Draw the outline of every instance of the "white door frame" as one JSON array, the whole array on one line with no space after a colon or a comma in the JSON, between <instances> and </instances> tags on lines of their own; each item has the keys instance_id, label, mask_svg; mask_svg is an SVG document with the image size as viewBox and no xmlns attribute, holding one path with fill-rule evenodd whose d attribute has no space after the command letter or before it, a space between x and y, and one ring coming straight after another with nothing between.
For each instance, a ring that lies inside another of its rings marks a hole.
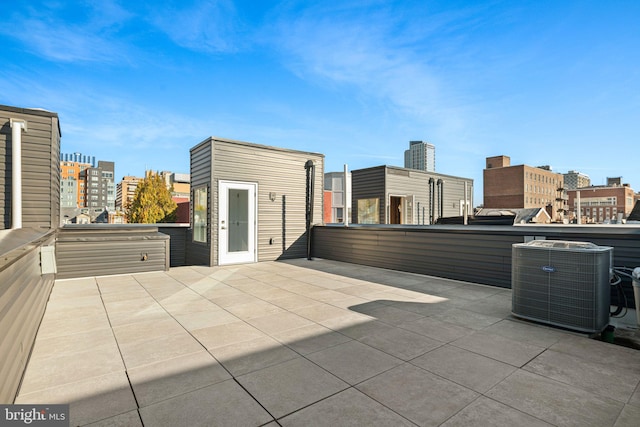
<instances>
[{"instance_id":1,"label":"white door frame","mask_svg":"<svg viewBox=\"0 0 640 427\"><path fill-rule=\"evenodd\" d=\"M228 181L220 180L218 184L218 265L249 263L257 262L257 202L258 184L254 182L248 182ZM247 249L242 251L228 251L229 237L229 208L228 193L230 189L248 190L247 217L248 228L247 245Z\"/></svg>"}]
</instances>

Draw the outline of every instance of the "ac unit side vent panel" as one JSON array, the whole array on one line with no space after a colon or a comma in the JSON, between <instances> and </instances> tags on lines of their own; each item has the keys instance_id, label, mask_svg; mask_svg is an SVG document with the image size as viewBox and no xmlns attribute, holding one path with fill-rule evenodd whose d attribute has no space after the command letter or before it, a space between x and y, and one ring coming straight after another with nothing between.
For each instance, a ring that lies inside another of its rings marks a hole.
<instances>
[{"instance_id":1,"label":"ac unit side vent panel","mask_svg":"<svg viewBox=\"0 0 640 427\"><path fill-rule=\"evenodd\" d=\"M512 245L512 312L515 316L552 325L589 333L599 332L609 323L610 298L610 285L609 276L614 248L597 246L589 242L539 241Z\"/></svg>"}]
</instances>

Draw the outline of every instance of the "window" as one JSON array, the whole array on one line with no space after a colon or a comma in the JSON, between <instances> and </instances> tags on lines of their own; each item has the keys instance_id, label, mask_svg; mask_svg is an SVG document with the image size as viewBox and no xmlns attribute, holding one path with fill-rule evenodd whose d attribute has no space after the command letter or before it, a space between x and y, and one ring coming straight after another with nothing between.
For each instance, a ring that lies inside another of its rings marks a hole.
<instances>
[{"instance_id":1,"label":"window","mask_svg":"<svg viewBox=\"0 0 640 427\"><path fill-rule=\"evenodd\" d=\"M196 188L194 191L193 210L193 241L198 242L207 243L208 215L208 191L206 186Z\"/></svg>"},{"instance_id":2,"label":"window","mask_svg":"<svg viewBox=\"0 0 640 427\"><path fill-rule=\"evenodd\" d=\"M357 201L358 211L358 224L379 224L380 215L379 214L379 198L371 198L369 199L360 199Z\"/></svg>"}]
</instances>

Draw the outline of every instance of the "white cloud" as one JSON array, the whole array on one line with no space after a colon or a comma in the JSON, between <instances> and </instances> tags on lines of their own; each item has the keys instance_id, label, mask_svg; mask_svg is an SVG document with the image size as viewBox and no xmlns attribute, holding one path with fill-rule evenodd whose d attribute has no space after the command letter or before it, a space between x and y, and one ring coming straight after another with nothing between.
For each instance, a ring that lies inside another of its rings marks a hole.
<instances>
[{"instance_id":1,"label":"white cloud","mask_svg":"<svg viewBox=\"0 0 640 427\"><path fill-rule=\"evenodd\" d=\"M439 31L445 23L456 18L451 16L425 16L418 19L414 16L397 15L391 10L381 7L367 10L366 19L360 15L359 8L342 8L333 10L316 8L307 10L295 16L285 15L276 27L277 35L275 42L279 44L286 56L289 67L302 78L357 87L366 97L385 101L401 115L407 116L440 134L457 134L462 133L471 108L449 83L446 76L434 65L442 47L432 40L433 35ZM418 25L418 21L425 21L423 29Z\"/></svg>"},{"instance_id":2,"label":"white cloud","mask_svg":"<svg viewBox=\"0 0 640 427\"><path fill-rule=\"evenodd\" d=\"M92 62L109 62L123 60L126 54L123 44L113 41L113 32L131 16L115 3L105 0L94 8L89 3L85 9L80 4L69 5L62 3L55 3L22 8L11 13L4 25L0 26L0 34L17 40L23 44L28 51L52 61L69 62L79 61Z\"/></svg>"},{"instance_id":3,"label":"white cloud","mask_svg":"<svg viewBox=\"0 0 640 427\"><path fill-rule=\"evenodd\" d=\"M238 37L239 23L233 3L228 0L201 0L187 6L184 1L177 2L175 7L170 6L149 11L152 23L168 35L171 40L178 45L192 50L211 53L216 52L232 52L238 48Z\"/></svg>"}]
</instances>

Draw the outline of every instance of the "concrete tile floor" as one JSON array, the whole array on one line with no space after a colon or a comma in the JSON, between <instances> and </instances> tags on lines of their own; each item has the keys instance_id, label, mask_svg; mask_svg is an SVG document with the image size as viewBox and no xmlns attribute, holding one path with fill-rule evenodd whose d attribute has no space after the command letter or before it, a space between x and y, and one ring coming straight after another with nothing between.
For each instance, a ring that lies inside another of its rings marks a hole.
<instances>
[{"instance_id":1,"label":"concrete tile floor","mask_svg":"<svg viewBox=\"0 0 640 427\"><path fill-rule=\"evenodd\" d=\"M291 426L398 425L638 426L640 417L640 351L592 340L582 335L517 320L510 315L510 291L463 282L323 260L296 260L221 267L181 267L162 272L56 281L16 403L70 403L71 425L117 426L278 425Z\"/></svg>"}]
</instances>

